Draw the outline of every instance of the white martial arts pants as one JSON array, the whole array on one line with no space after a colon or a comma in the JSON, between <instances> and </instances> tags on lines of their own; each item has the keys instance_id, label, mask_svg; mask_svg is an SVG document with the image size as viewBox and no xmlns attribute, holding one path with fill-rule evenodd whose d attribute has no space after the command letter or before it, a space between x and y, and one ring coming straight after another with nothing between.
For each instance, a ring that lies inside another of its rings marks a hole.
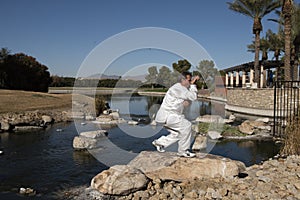
<instances>
[{"instance_id":1,"label":"white martial arts pants","mask_svg":"<svg viewBox=\"0 0 300 200\"><path fill-rule=\"evenodd\" d=\"M183 115L171 114L167 117L165 125L171 129L168 129L169 133L170 132L167 136L163 136L156 140L157 143L164 146L165 148L178 141L178 153L182 153L190 149L192 132L191 129L191 122L186 119L185 119Z\"/></svg>"}]
</instances>

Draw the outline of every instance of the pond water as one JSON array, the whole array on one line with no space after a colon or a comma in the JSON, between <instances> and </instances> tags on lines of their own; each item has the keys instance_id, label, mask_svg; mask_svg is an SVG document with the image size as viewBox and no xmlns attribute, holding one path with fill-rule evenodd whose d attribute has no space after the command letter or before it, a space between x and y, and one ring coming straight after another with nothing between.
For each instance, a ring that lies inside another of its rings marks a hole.
<instances>
[{"instance_id":1,"label":"pond water","mask_svg":"<svg viewBox=\"0 0 300 200\"><path fill-rule=\"evenodd\" d=\"M125 164L140 152L145 150L150 151L156 150L150 143L156 138L163 134L167 134L166 130L158 127L153 127L148 124L151 113L157 109L156 105L161 103L162 97L133 96L129 99L126 97L119 96L111 99L108 99L112 109L119 109L122 117L128 120L144 119L141 124L134 126L124 124L107 129L108 133L108 137L100 142L103 148L97 152L87 151L74 151L72 145L73 138L81 131L99 129L99 125L88 121L86 125L76 122L55 124L43 131L26 133L0 133L0 148L4 150L4 154L0 156L0 199L25 199L28 198L18 194L19 187L30 187L37 191L36 199L55 199L55 195L65 189L82 185L88 185L94 176L111 165L116 164ZM210 153L227 157L244 162L247 166L255 164L274 156L278 151L278 147L272 141L232 141L224 140L216 143ZM200 113L202 115L208 113L222 113L222 105L217 105L210 102L198 101L191 108L189 117L191 119ZM176 144L167 150L176 151ZM57 129L62 129L63 131L57 133Z\"/></svg>"}]
</instances>

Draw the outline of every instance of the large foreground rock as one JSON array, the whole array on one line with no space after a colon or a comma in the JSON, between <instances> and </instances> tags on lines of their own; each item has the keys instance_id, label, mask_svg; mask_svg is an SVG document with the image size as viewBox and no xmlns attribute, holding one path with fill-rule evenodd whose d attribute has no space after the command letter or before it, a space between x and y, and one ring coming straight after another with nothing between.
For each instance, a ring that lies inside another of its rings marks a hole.
<instances>
[{"instance_id":1,"label":"large foreground rock","mask_svg":"<svg viewBox=\"0 0 300 200\"><path fill-rule=\"evenodd\" d=\"M179 157L173 152L160 153L156 152L152 152L144 151L139 154L135 159L131 161L128 165L139 169L145 173L150 179L171 180L182 182L197 178L209 177L212 178L218 177L229 178L233 178L246 169L244 163L226 158L218 156L213 155L209 155L204 156L205 154L198 153L196 158L187 158Z\"/></svg>"},{"instance_id":2,"label":"large foreground rock","mask_svg":"<svg viewBox=\"0 0 300 200\"><path fill-rule=\"evenodd\" d=\"M145 188L150 180L157 182L169 181L182 182L187 182L191 180L206 178L227 178L231 179L233 178L246 169L245 165L241 162L228 159L223 157L211 155L206 155L198 153L196 158L185 158L177 156L175 152L170 152L162 153L145 151L141 153L127 165L117 165L103 171L94 177L91 182L91 187L104 194L111 195L127 195L131 193Z\"/></svg>"}]
</instances>

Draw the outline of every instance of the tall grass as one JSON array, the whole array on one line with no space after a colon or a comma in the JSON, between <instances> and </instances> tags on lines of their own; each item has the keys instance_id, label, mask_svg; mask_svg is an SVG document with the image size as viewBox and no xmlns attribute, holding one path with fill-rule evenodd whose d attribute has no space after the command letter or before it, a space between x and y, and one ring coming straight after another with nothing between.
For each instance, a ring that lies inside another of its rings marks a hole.
<instances>
[{"instance_id":1,"label":"tall grass","mask_svg":"<svg viewBox=\"0 0 300 200\"><path fill-rule=\"evenodd\" d=\"M96 95L95 100L95 106L96 112L96 116L99 116L106 108L106 102L104 98L105 97L99 96L101 95Z\"/></svg>"},{"instance_id":2,"label":"tall grass","mask_svg":"<svg viewBox=\"0 0 300 200\"><path fill-rule=\"evenodd\" d=\"M284 144L280 152L281 155L300 155L300 109L299 112L294 115L290 121L292 121L291 122L287 124L287 126L285 130L285 137Z\"/></svg>"}]
</instances>

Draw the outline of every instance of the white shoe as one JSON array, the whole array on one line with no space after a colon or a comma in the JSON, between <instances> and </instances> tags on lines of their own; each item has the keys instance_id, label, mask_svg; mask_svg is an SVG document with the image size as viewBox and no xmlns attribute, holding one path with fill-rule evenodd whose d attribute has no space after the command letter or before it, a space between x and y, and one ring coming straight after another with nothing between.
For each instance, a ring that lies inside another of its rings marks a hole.
<instances>
[{"instance_id":1,"label":"white shoe","mask_svg":"<svg viewBox=\"0 0 300 200\"><path fill-rule=\"evenodd\" d=\"M194 157L197 155L194 153L192 153L187 150L185 152L177 153L178 156L183 157L189 158Z\"/></svg>"},{"instance_id":2,"label":"white shoe","mask_svg":"<svg viewBox=\"0 0 300 200\"><path fill-rule=\"evenodd\" d=\"M163 153L161 152L165 152L164 146L157 143L156 140L151 143L156 147L157 151Z\"/></svg>"}]
</instances>

